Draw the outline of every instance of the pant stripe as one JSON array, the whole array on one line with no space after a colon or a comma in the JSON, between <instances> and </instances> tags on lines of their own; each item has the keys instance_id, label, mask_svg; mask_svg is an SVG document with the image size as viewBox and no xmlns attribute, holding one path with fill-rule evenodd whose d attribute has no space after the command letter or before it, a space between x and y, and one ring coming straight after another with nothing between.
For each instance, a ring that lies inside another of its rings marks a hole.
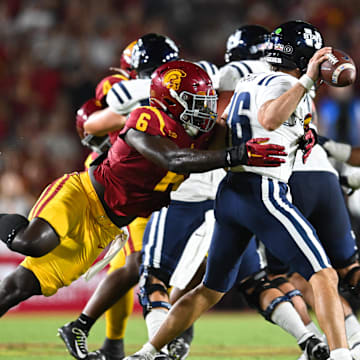
<instances>
[{"instance_id":1,"label":"pant stripe","mask_svg":"<svg viewBox=\"0 0 360 360\"><path fill-rule=\"evenodd\" d=\"M160 268L161 262L161 257L162 249L164 238L164 231L168 208L162 208L160 211L160 215L158 227L158 231L157 240L155 245L153 261L153 267L158 268Z\"/></svg>"},{"instance_id":2,"label":"pant stripe","mask_svg":"<svg viewBox=\"0 0 360 360\"><path fill-rule=\"evenodd\" d=\"M279 185L277 181L273 181L269 179L263 178L262 181L262 200L265 206L268 210L284 227L289 233L299 248L304 254L312 266L315 272L320 270L325 267L322 257L319 261L307 242L317 243L316 237L312 234L312 230L307 225L296 213L295 210L290 207L281 200L279 194ZM303 234L299 233L304 228ZM326 260L326 256L324 252L324 257ZM308 242L304 240L307 238ZM299 225L299 219L301 220Z\"/></svg>"}]
</instances>

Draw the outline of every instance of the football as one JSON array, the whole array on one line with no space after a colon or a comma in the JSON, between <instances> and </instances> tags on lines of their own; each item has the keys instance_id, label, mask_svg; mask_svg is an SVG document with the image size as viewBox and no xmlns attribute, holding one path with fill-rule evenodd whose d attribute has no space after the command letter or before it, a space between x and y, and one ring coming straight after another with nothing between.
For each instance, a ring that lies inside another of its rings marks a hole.
<instances>
[{"instance_id":1,"label":"football","mask_svg":"<svg viewBox=\"0 0 360 360\"><path fill-rule=\"evenodd\" d=\"M337 87L344 87L350 85L354 83L356 78L356 69L355 64L353 60L349 55L342 51L337 49L333 49L331 54L327 55L328 59L321 64L320 69L320 77L323 81L329 85Z\"/></svg>"}]
</instances>

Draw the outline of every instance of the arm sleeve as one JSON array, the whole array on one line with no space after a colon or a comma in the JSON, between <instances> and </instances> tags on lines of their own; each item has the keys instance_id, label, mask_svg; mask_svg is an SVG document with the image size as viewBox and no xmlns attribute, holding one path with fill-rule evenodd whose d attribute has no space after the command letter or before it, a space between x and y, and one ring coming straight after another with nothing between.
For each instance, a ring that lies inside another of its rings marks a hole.
<instances>
[{"instance_id":1,"label":"arm sleeve","mask_svg":"<svg viewBox=\"0 0 360 360\"><path fill-rule=\"evenodd\" d=\"M108 93L106 99L108 105L112 111L118 114L125 115L129 114L132 110L141 105L141 101L148 99L150 94L150 79L136 79L134 80L124 81L114 84Z\"/></svg>"}]
</instances>

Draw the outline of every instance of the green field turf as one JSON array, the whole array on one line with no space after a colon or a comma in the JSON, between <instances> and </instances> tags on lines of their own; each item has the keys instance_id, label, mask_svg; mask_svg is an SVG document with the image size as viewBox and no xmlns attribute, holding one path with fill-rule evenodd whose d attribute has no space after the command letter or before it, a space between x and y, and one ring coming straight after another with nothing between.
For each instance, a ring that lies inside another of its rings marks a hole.
<instances>
[{"instance_id":1,"label":"green field turf","mask_svg":"<svg viewBox=\"0 0 360 360\"><path fill-rule=\"evenodd\" d=\"M230 359L240 359L245 360L249 359L264 360L276 359L281 360L295 360L301 355L294 339L278 327L267 322L256 313L211 313L202 317L195 325L195 338L191 350L189 358L199 360ZM17 315L9 314L0 320L0 360L48 359L73 359L67 353L61 340L56 336L57 328L76 317L72 314L30 315ZM129 322L126 337L126 353L132 353L139 349L146 340L146 332L142 318L138 315L133 315ZM101 345L104 334L105 323L103 319L96 323L91 332L89 339L89 350L97 349Z\"/></svg>"}]
</instances>

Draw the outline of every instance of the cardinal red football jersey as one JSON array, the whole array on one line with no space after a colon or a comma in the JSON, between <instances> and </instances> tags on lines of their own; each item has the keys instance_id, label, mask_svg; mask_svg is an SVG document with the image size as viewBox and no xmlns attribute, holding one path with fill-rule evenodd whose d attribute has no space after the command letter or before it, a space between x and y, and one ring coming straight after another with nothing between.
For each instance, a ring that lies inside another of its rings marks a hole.
<instances>
[{"instance_id":1,"label":"cardinal red football jersey","mask_svg":"<svg viewBox=\"0 0 360 360\"><path fill-rule=\"evenodd\" d=\"M163 112L153 107L139 107L131 113L121 134L110 149L106 159L99 165L94 174L97 181L105 186L104 199L115 214L125 216L133 215L147 217L154 211L168 205L170 201L170 191L176 189L186 177L181 174L176 174L158 166L144 157L122 139L129 129L134 129L145 132L150 135L166 137L173 141L181 148L190 148L203 149L207 147L212 133L203 133L195 139L189 136L180 123L172 119Z\"/></svg>"}]
</instances>

